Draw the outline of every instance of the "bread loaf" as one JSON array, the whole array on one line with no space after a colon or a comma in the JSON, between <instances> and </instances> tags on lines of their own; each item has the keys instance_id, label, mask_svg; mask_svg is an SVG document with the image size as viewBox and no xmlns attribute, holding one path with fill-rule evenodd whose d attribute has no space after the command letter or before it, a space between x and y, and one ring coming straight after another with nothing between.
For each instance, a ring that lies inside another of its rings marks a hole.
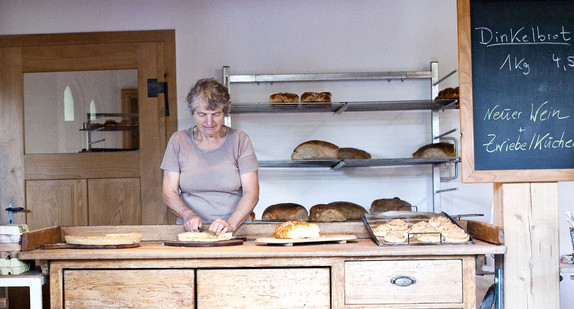
<instances>
[{"instance_id":1,"label":"bread loaf","mask_svg":"<svg viewBox=\"0 0 574 309\"><path fill-rule=\"evenodd\" d=\"M306 208L301 205L294 203L281 203L277 204L271 205L265 209L262 215L262 220L267 221L281 221L308 220L308 213Z\"/></svg>"},{"instance_id":2,"label":"bread loaf","mask_svg":"<svg viewBox=\"0 0 574 309\"><path fill-rule=\"evenodd\" d=\"M270 95L269 103L294 103L298 102L299 98L300 97L296 94L290 93L277 93Z\"/></svg>"},{"instance_id":3,"label":"bread loaf","mask_svg":"<svg viewBox=\"0 0 574 309\"><path fill-rule=\"evenodd\" d=\"M436 98L437 100L442 99L459 99L459 87L455 87L457 88L446 88L439 92Z\"/></svg>"},{"instance_id":4,"label":"bread loaf","mask_svg":"<svg viewBox=\"0 0 574 309\"><path fill-rule=\"evenodd\" d=\"M291 157L292 160L306 160L329 159L336 159L339 147L331 143L325 141L317 140L311 140L300 144L293 150Z\"/></svg>"},{"instance_id":5,"label":"bread loaf","mask_svg":"<svg viewBox=\"0 0 574 309\"><path fill-rule=\"evenodd\" d=\"M377 199L372 202L370 210L370 214L374 216L381 214L388 211L411 211L412 209L411 204L398 198L399 197L395 197L391 199L387 198Z\"/></svg>"},{"instance_id":6,"label":"bread loaf","mask_svg":"<svg viewBox=\"0 0 574 309\"><path fill-rule=\"evenodd\" d=\"M338 149L337 155L337 159L343 160L348 159L371 159L371 155L367 152L363 150L354 148L347 147L343 147Z\"/></svg>"},{"instance_id":7,"label":"bread loaf","mask_svg":"<svg viewBox=\"0 0 574 309\"><path fill-rule=\"evenodd\" d=\"M344 211L335 206L331 206L324 204L319 204L312 206L309 212L309 220L317 222L339 222L346 221L346 217Z\"/></svg>"},{"instance_id":8,"label":"bread loaf","mask_svg":"<svg viewBox=\"0 0 574 309\"><path fill-rule=\"evenodd\" d=\"M287 239L314 238L320 236L319 232L320 232L319 226L315 223L310 223L303 221L297 221L288 221L283 223L276 227L274 234L274 238Z\"/></svg>"},{"instance_id":9,"label":"bread loaf","mask_svg":"<svg viewBox=\"0 0 574 309\"><path fill-rule=\"evenodd\" d=\"M430 144L420 147L417 151L413 153L413 158L441 158L456 157L453 144L441 142L442 143L436 143Z\"/></svg>"},{"instance_id":10,"label":"bread loaf","mask_svg":"<svg viewBox=\"0 0 574 309\"><path fill-rule=\"evenodd\" d=\"M328 204L326 205L335 207L339 209L344 213L346 220L360 220L362 215L366 214L367 210L361 206L357 204L349 202L343 201L336 201Z\"/></svg>"},{"instance_id":11,"label":"bread loaf","mask_svg":"<svg viewBox=\"0 0 574 309\"><path fill-rule=\"evenodd\" d=\"M331 102L331 98L332 94L329 92L306 92L301 95L301 102Z\"/></svg>"}]
</instances>

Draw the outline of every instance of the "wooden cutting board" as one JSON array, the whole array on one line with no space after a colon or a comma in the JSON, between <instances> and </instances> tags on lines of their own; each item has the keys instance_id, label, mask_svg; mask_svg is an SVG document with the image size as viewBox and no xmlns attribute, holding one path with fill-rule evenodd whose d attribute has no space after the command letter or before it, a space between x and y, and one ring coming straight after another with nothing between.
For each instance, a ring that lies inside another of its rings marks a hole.
<instances>
[{"instance_id":1,"label":"wooden cutting board","mask_svg":"<svg viewBox=\"0 0 574 309\"><path fill-rule=\"evenodd\" d=\"M166 246L191 247L208 247L229 246L242 245L245 239L242 238L233 238L233 239L213 241L178 241L180 240L174 241L165 241L164 244Z\"/></svg>"},{"instance_id":2,"label":"wooden cutting board","mask_svg":"<svg viewBox=\"0 0 574 309\"><path fill-rule=\"evenodd\" d=\"M55 243L53 244L45 244L40 247L43 249L114 249L133 248L138 247L141 245L139 243L133 244L106 245L82 245L63 243Z\"/></svg>"},{"instance_id":3,"label":"wooden cutting board","mask_svg":"<svg viewBox=\"0 0 574 309\"><path fill-rule=\"evenodd\" d=\"M274 244L278 245L291 246L295 244L302 244L323 243L334 242L341 243L345 243L350 240L358 239L356 235L324 235L319 237L313 238L291 239L280 239L272 237L262 238L257 238L254 243L267 244Z\"/></svg>"}]
</instances>

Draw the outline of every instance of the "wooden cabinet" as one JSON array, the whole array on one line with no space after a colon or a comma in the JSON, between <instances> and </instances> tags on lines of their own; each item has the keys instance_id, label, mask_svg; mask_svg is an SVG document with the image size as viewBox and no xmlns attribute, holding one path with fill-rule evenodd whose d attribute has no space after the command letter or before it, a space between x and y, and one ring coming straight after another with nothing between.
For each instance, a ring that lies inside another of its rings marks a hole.
<instances>
[{"instance_id":1,"label":"wooden cabinet","mask_svg":"<svg viewBox=\"0 0 574 309\"><path fill-rule=\"evenodd\" d=\"M246 269L198 269L197 274L197 308L299 308L330 308L330 270L327 266L322 268L294 268Z\"/></svg>"},{"instance_id":2,"label":"wooden cabinet","mask_svg":"<svg viewBox=\"0 0 574 309\"><path fill-rule=\"evenodd\" d=\"M374 261L358 261L345 263L345 301L347 305L377 305L400 304L454 304L462 307L463 299L463 284L462 261L458 259L444 259L446 260Z\"/></svg>"},{"instance_id":3,"label":"wooden cabinet","mask_svg":"<svg viewBox=\"0 0 574 309\"><path fill-rule=\"evenodd\" d=\"M115 269L75 270L64 270L63 276L64 284L64 308L194 308L194 270L186 269Z\"/></svg>"}]
</instances>

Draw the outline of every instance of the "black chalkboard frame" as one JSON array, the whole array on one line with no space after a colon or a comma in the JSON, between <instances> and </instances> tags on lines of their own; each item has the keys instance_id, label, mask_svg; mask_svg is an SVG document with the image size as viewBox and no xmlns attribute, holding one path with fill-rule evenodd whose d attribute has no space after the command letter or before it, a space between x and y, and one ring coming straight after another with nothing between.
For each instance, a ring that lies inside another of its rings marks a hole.
<instances>
[{"instance_id":1,"label":"black chalkboard frame","mask_svg":"<svg viewBox=\"0 0 574 309\"><path fill-rule=\"evenodd\" d=\"M472 58L471 45L471 0L457 0L458 39L460 106L461 138L461 172L462 182L467 183L503 183L526 182L570 181L574 180L574 169L567 168L561 169L547 169L543 168L531 169L511 169L489 170L477 170L475 164L475 150L474 131L475 125L474 120ZM527 2L516 0L527 5Z\"/></svg>"}]
</instances>

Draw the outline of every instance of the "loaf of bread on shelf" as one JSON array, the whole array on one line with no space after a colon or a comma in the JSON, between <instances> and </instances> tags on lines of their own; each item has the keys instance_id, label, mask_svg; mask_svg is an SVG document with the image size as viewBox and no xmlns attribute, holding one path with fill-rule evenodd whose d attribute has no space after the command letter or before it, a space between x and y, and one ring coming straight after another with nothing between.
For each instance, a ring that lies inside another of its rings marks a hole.
<instances>
[{"instance_id":1,"label":"loaf of bread on shelf","mask_svg":"<svg viewBox=\"0 0 574 309\"><path fill-rule=\"evenodd\" d=\"M301 221L300 219L296 221L288 221L281 224L277 226L274 232L274 237L282 239L292 239L311 238L315 238L320 236L320 231L319 227L317 223Z\"/></svg>"},{"instance_id":2,"label":"loaf of bread on shelf","mask_svg":"<svg viewBox=\"0 0 574 309\"><path fill-rule=\"evenodd\" d=\"M442 99L459 99L459 87L455 87L457 88L446 88L440 91L435 99L439 100Z\"/></svg>"},{"instance_id":3,"label":"loaf of bread on shelf","mask_svg":"<svg viewBox=\"0 0 574 309\"><path fill-rule=\"evenodd\" d=\"M280 203L268 206L264 211L262 215L262 221L289 221L302 220L304 221L308 220L308 212L306 208L301 205L294 203Z\"/></svg>"},{"instance_id":4,"label":"loaf of bread on shelf","mask_svg":"<svg viewBox=\"0 0 574 309\"><path fill-rule=\"evenodd\" d=\"M336 159L339 147L329 142L318 140L311 140L302 143L297 146L293 151L291 157L292 160L308 160L331 159Z\"/></svg>"},{"instance_id":5,"label":"loaf of bread on shelf","mask_svg":"<svg viewBox=\"0 0 574 309\"><path fill-rule=\"evenodd\" d=\"M326 205L335 207L343 212L345 216L346 220L360 220L362 215L367 214L367 210L363 207L357 204L351 202L343 201L336 201L328 204Z\"/></svg>"},{"instance_id":6,"label":"loaf of bread on shelf","mask_svg":"<svg viewBox=\"0 0 574 309\"><path fill-rule=\"evenodd\" d=\"M397 197L392 198L385 198L374 200L371 204L369 213L374 216L376 216L385 212L392 211L411 211L413 206L409 203Z\"/></svg>"},{"instance_id":7,"label":"loaf of bread on shelf","mask_svg":"<svg viewBox=\"0 0 574 309\"><path fill-rule=\"evenodd\" d=\"M413 153L413 158L443 158L456 157L455 151L454 149L454 145L450 143L441 142L437 143L430 144L420 147L417 151Z\"/></svg>"},{"instance_id":8,"label":"loaf of bread on shelf","mask_svg":"<svg viewBox=\"0 0 574 309\"><path fill-rule=\"evenodd\" d=\"M287 93L283 92L285 93L275 93L270 95L269 103L296 103L299 101L299 97L297 94L291 93Z\"/></svg>"},{"instance_id":9,"label":"loaf of bread on shelf","mask_svg":"<svg viewBox=\"0 0 574 309\"><path fill-rule=\"evenodd\" d=\"M331 102L331 98L332 94L329 92L306 92L301 95L301 102Z\"/></svg>"},{"instance_id":10,"label":"loaf of bread on shelf","mask_svg":"<svg viewBox=\"0 0 574 309\"><path fill-rule=\"evenodd\" d=\"M342 222L346 220L345 212L341 209L337 207L324 204L318 204L311 207L309 211L309 220L316 222Z\"/></svg>"},{"instance_id":11,"label":"loaf of bread on shelf","mask_svg":"<svg viewBox=\"0 0 574 309\"><path fill-rule=\"evenodd\" d=\"M343 160L350 159L371 159L371 157L370 153L360 149L347 147L340 147L337 153L337 159Z\"/></svg>"}]
</instances>

